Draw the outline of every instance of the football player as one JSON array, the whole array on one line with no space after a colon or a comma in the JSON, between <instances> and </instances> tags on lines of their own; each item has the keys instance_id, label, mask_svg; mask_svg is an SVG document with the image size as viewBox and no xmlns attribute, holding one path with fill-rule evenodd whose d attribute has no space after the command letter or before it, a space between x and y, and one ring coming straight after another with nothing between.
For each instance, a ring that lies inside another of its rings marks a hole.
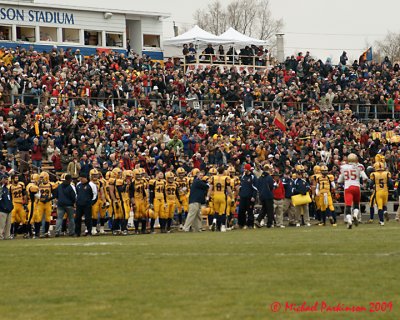
<instances>
[{"instance_id":1,"label":"football player","mask_svg":"<svg viewBox=\"0 0 400 320\"><path fill-rule=\"evenodd\" d=\"M176 182L178 185L178 189L180 200L181 202L177 205L179 224L179 229L181 230L183 229L184 219L187 215L188 214L188 210L189 188L189 180L186 176L186 171L182 168L178 168L177 171L177 175Z\"/></svg>"},{"instance_id":2,"label":"football player","mask_svg":"<svg viewBox=\"0 0 400 320\"><path fill-rule=\"evenodd\" d=\"M170 171L166 173L166 201L167 199L166 214L167 220L166 225L166 229L167 233L171 233L171 226L177 204L182 205L180 198L179 192L179 188L174 175L171 171Z\"/></svg>"},{"instance_id":3,"label":"football player","mask_svg":"<svg viewBox=\"0 0 400 320\"><path fill-rule=\"evenodd\" d=\"M11 175L11 184L9 187L9 191L12 195L13 209L11 213L11 238L15 238L20 224L24 225L26 221L27 211L27 205L26 207L27 200L25 187L24 183L19 181L18 175Z\"/></svg>"},{"instance_id":4,"label":"football player","mask_svg":"<svg viewBox=\"0 0 400 320\"><path fill-rule=\"evenodd\" d=\"M139 223L141 223L141 233L144 234L146 233L147 223L147 216L148 206L147 202L148 196L148 186L147 182L144 177L144 170L140 168L134 170L134 179L133 179L130 191L131 202L132 202L134 209L134 220L135 234L139 234ZM154 223L153 221L152 228L154 232Z\"/></svg>"},{"instance_id":5,"label":"football player","mask_svg":"<svg viewBox=\"0 0 400 320\"><path fill-rule=\"evenodd\" d=\"M124 182L122 187L117 189L121 195L123 216L121 229L123 235L127 235L128 233L128 220L130 216L131 210L131 202L130 191L132 183L133 175L133 171L131 170L126 170L124 171L123 172L123 180Z\"/></svg>"},{"instance_id":6,"label":"football player","mask_svg":"<svg viewBox=\"0 0 400 320\"><path fill-rule=\"evenodd\" d=\"M225 171L223 167L218 167L218 174L213 176L209 178L210 189L209 187L207 198L210 199L212 193L213 199L213 209L214 211L210 214L213 214L213 219L211 227L211 231L219 230L222 232L226 232L226 215L228 206L227 197L231 198L231 202L233 202L231 186L231 179L225 175ZM230 202L229 206L233 205Z\"/></svg>"},{"instance_id":7,"label":"football player","mask_svg":"<svg viewBox=\"0 0 400 320\"><path fill-rule=\"evenodd\" d=\"M156 175L156 179L150 181L149 185L150 201L150 207L154 212L154 216L158 216L159 218L161 233L166 233L167 216L166 215L166 207L167 203L165 186L166 188L166 182L164 178L164 173L160 170Z\"/></svg>"},{"instance_id":8,"label":"football player","mask_svg":"<svg viewBox=\"0 0 400 320\"><path fill-rule=\"evenodd\" d=\"M207 206L210 210L209 209L208 222L209 228L211 231L214 218L215 211L214 208L213 193L212 190L209 194L209 201ZM213 176L217 175L217 169L213 167L209 170L209 174L208 178L206 175L204 178L207 183L208 183Z\"/></svg>"},{"instance_id":9,"label":"football player","mask_svg":"<svg viewBox=\"0 0 400 320\"><path fill-rule=\"evenodd\" d=\"M385 169L384 163L380 162L376 162L374 165L375 172L371 172L370 179L371 185L373 188L373 202L377 204L378 210L379 222L381 226L384 226L384 210L387 205L389 193L389 189L392 185L391 174L387 171ZM373 211L370 218L373 220Z\"/></svg>"},{"instance_id":10,"label":"football player","mask_svg":"<svg viewBox=\"0 0 400 320\"><path fill-rule=\"evenodd\" d=\"M336 217L333 204L332 192L335 188L334 177L333 175L328 174L328 167L324 164L321 168L321 174L318 176L316 181L317 183L315 191L315 195L319 197L319 201L320 201L319 205L321 212L321 219L320 226L325 226L326 222L326 217L328 216L333 227L337 227L336 221Z\"/></svg>"},{"instance_id":11,"label":"football player","mask_svg":"<svg viewBox=\"0 0 400 320\"><path fill-rule=\"evenodd\" d=\"M104 223L105 213L103 209L106 203L106 199L105 197L103 181L100 178L100 173L97 169L93 169L89 171L90 181L94 183L96 185L98 193L98 196L95 203L92 206L92 230L91 234L96 236L97 232L97 228L96 228L99 216L100 214L100 219L103 224L102 223L103 229L103 234L104 232Z\"/></svg>"},{"instance_id":12,"label":"football player","mask_svg":"<svg viewBox=\"0 0 400 320\"><path fill-rule=\"evenodd\" d=\"M357 226L360 219L359 214L360 214L360 210L359 206L361 197L361 186L360 179L363 179L363 181L367 181L368 179L361 165L359 165L357 155L353 153L350 153L347 158L348 163L341 166L340 171L340 175L337 183L344 183L345 216L345 220L347 223L348 229L351 229L353 222Z\"/></svg>"},{"instance_id":13,"label":"football player","mask_svg":"<svg viewBox=\"0 0 400 320\"><path fill-rule=\"evenodd\" d=\"M49 180L49 175L46 171L42 171L39 176L39 189L40 197L35 216L34 217L34 221L35 235L37 238L40 234L40 227L44 218L45 222L44 237L49 237L49 228L51 219L52 207L52 201L54 197L53 192L55 190L56 186L52 184Z\"/></svg>"},{"instance_id":14,"label":"football player","mask_svg":"<svg viewBox=\"0 0 400 320\"><path fill-rule=\"evenodd\" d=\"M238 190L240 186L240 178L236 175L236 171L234 167L233 166L229 166L227 171L230 178L230 185L232 193L232 194L228 199L227 221L227 229L232 228L233 219L236 212L236 200L238 196Z\"/></svg>"},{"instance_id":15,"label":"football player","mask_svg":"<svg viewBox=\"0 0 400 320\"><path fill-rule=\"evenodd\" d=\"M311 193L312 197L315 208L315 218L319 221L321 221L321 203L320 196L316 194L316 190L317 180L318 178L321 174L321 166L317 165L313 167L313 172L314 174L310 177Z\"/></svg>"},{"instance_id":16,"label":"football player","mask_svg":"<svg viewBox=\"0 0 400 320\"><path fill-rule=\"evenodd\" d=\"M109 193L112 204L112 232L114 236L120 234L121 221L124 217L122 205L121 193L121 189L123 186L124 182L122 178L122 171L118 168L114 168L110 174L109 183Z\"/></svg>"},{"instance_id":17,"label":"football player","mask_svg":"<svg viewBox=\"0 0 400 320\"><path fill-rule=\"evenodd\" d=\"M32 236L32 222L34 222L34 218L36 214L37 209L40 197L39 184L39 175L34 173L31 177L31 182L27 185L26 190L27 195L28 199L28 216L26 222L25 233L26 231L24 238L28 238ZM35 235L32 237L37 238L40 236L35 234ZM40 225L39 228L40 230Z\"/></svg>"}]
</instances>

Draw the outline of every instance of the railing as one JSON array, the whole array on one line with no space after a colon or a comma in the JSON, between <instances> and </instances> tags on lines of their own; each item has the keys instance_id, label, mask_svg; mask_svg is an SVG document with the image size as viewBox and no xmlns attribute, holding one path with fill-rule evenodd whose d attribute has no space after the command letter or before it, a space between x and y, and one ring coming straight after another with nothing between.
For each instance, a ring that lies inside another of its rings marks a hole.
<instances>
[{"instance_id":1,"label":"railing","mask_svg":"<svg viewBox=\"0 0 400 320\"><path fill-rule=\"evenodd\" d=\"M179 57L182 61L186 70L188 66L193 65L198 65L202 64L222 66L243 66L257 68L263 67L267 67L276 62L274 58L269 54L263 54L262 56L252 55L230 54L207 54L197 53L194 55L188 55Z\"/></svg>"},{"instance_id":2,"label":"railing","mask_svg":"<svg viewBox=\"0 0 400 320\"><path fill-rule=\"evenodd\" d=\"M252 96L236 101L226 101L222 98L217 100L205 98L199 100L196 95L182 99L177 96L170 96L166 100L165 97L153 99L148 95L153 91L151 87L143 87L145 97L128 96L129 94L119 97L110 96L103 98L82 96L84 97L58 97L26 94L8 95L3 94L0 98L4 106L11 106L20 103L37 107L43 111L44 104L52 108L58 105L65 107L75 108L76 106L83 105L87 106L96 105L103 109L111 108L113 112L116 106L126 105L130 108L143 108L158 107L172 106L172 113L186 113L188 108L196 111L207 110L212 113L220 108L228 106L243 109L246 113L256 108L266 112L271 112L284 106L290 111L306 113L313 111L317 106L321 111L326 110L340 112L344 111L347 106L358 119L362 121L366 121L375 119L382 120L400 118L400 110L396 111L394 107L390 108L385 104L372 104L368 105L356 103L351 104L347 103L335 102L331 104L319 104L311 105L305 102L288 102L262 101Z\"/></svg>"}]
</instances>

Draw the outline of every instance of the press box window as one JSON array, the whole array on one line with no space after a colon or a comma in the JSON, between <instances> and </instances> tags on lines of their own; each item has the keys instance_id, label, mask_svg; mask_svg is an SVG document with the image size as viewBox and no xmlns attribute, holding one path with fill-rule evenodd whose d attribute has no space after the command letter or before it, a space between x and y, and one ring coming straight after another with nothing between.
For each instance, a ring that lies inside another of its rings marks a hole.
<instances>
[{"instance_id":1,"label":"press box window","mask_svg":"<svg viewBox=\"0 0 400 320\"><path fill-rule=\"evenodd\" d=\"M95 31L89 31L85 30L84 33L84 43L85 45L96 46L101 46L101 32Z\"/></svg>"},{"instance_id":2,"label":"press box window","mask_svg":"<svg viewBox=\"0 0 400 320\"><path fill-rule=\"evenodd\" d=\"M63 42L77 43L81 42L79 40L79 30L77 29L73 29L65 28L67 29L62 29L62 38Z\"/></svg>"},{"instance_id":3,"label":"press box window","mask_svg":"<svg viewBox=\"0 0 400 320\"><path fill-rule=\"evenodd\" d=\"M31 42L35 42L35 28L29 27L18 27L18 25L16 29L17 37L17 41Z\"/></svg>"},{"instance_id":4,"label":"press box window","mask_svg":"<svg viewBox=\"0 0 400 320\"><path fill-rule=\"evenodd\" d=\"M40 27L40 41L57 42L57 28L53 27Z\"/></svg>"},{"instance_id":5,"label":"press box window","mask_svg":"<svg viewBox=\"0 0 400 320\"><path fill-rule=\"evenodd\" d=\"M111 47L123 47L122 34L106 33L106 46Z\"/></svg>"},{"instance_id":6,"label":"press box window","mask_svg":"<svg viewBox=\"0 0 400 320\"><path fill-rule=\"evenodd\" d=\"M160 46L160 36L158 35L152 35L144 34L143 37L143 46L146 47L155 47L159 48Z\"/></svg>"},{"instance_id":7,"label":"press box window","mask_svg":"<svg viewBox=\"0 0 400 320\"><path fill-rule=\"evenodd\" d=\"M9 26L1 26L0 24L0 41L3 40L11 40L11 27Z\"/></svg>"}]
</instances>

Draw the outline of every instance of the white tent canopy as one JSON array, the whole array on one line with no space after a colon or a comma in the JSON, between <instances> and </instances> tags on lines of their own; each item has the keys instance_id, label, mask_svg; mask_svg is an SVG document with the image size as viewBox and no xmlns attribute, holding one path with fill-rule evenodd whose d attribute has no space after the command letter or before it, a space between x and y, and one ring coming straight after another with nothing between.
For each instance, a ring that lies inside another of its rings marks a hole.
<instances>
[{"instance_id":1,"label":"white tent canopy","mask_svg":"<svg viewBox=\"0 0 400 320\"><path fill-rule=\"evenodd\" d=\"M223 40L219 37L212 34L202 29L197 25L190 30L176 37L164 41L163 44L167 46L180 46L186 43L192 42L197 45L202 45L210 43L213 44L220 44L229 43L232 41Z\"/></svg>"},{"instance_id":2,"label":"white tent canopy","mask_svg":"<svg viewBox=\"0 0 400 320\"><path fill-rule=\"evenodd\" d=\"M252 38L241 33L230 27L229 29L218 37L220 39L220 43L230 43L240 45L266 45L266 41L260 40L253 38Z\"/></svg>"}]
</instances>

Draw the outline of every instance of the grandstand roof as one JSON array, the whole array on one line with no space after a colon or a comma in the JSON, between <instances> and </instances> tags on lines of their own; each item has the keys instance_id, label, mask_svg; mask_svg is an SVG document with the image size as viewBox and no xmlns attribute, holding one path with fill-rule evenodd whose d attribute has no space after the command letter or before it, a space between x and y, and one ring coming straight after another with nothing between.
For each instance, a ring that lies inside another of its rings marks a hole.
<instances>
[{"instance_id":1,"label":"grandstand roof","mask_svg":"<svg viewBox=\"0 0 400 320\"><path fill-rule=\"evenodd\" d=\"M154 12L150 11L128 10L108 8L90 7L81 6L61 5L55 3L50 6L48 3L44 3L27 1L0 1L0 5L7 5L15 7L18 6L24 6L42 8L46 8L46 7L54 9L75 10L81 11L104 12L108 12L121 14L132 15L148 16L153 17L159 17L163 18L170 17L171 13Z\"/></svg>"}]
</instances>

